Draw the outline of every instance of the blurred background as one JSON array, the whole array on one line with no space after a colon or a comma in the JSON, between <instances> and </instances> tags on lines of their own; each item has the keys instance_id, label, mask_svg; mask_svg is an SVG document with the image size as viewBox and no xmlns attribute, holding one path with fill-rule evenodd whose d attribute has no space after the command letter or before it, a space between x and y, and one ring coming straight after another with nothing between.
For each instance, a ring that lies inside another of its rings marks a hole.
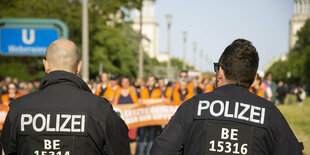
<instances>
[{"instance_id":1,"label":"blurred background","mask_svg":"<svg viewBox=\"0 0 310 155\"><path fill-rule=\"evenodd\" d=\"M40 79L45 75L42 61L47 46L53 41L60 38L70 39L78 45L83 66L81 77L93 88L94 92L102 86L102 75L106 74L113 79L122 75L128 75L132 80L132 84L138 88L143 87L143 81L147 81L150 74L163 78L167 86L174 86L174 82L180 80L182 70L188 71L187 79L193 83L197 82L196 87L207 93L208 86L214 87L214 78L213 63L217 62L225 47L238 38L243 38L251 41L256 48L260 56L258 89L265 83L270 86L272 95L266 93L264 97L276 104L283 113L300 141L304 141L305 149L304 154L310 154L310 100L309 96L310 88L310 19L310 0L196 0L192 1L186 0L0 0L0 76L1 96L9 91L9 83L14 83L20 95L28 94L30 92L37 91ZM6 117L1 115L1 120Z\"/></svg>"}]
</instances>

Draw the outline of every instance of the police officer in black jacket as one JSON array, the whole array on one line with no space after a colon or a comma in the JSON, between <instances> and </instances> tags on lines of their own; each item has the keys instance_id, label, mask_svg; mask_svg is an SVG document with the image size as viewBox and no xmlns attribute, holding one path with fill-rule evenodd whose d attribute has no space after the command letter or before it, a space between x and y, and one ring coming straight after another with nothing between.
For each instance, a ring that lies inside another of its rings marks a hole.
<instances>
[{"instance_id":1,"label":"police officer in black jacket","mask_svg":"<svg viewBox=\"0 0 310 155\"><path fill-rule=\"evenodd\" d=\"M10 110L7 116L3 129L1 140L5 153L11 155L15 154L24 155L114 155L130 155L128 130L122 119L114 112L110 103L105 99L92 94L86 83L76 75L80 72L82 64L79 60L78 50L75 44L69 40L59 39L50 44L46 52L46 60L43 60L44 65L47 75L42 79L39 91L19 98L10 103Z\"/></svg>"},{"instance_id":2,"label":"police officer in black jacket","mask_svg":"<svg viewBox=\"0 0 310 155\"><path fill-rule=\"evenodd\" d=\"M301 155L303 147L301 143L299 143L282 114L272 103L249 92L248 89L253 82L257 71L259 58L255 48L249 41L242 39L237 39L227 47L221 56L218 63L215 63L215 68L217 79L217 89L212 92L196 96L182 104L170 121L168 125L161 135L155 140L151 152L152 155L171 155L175 154L196 155L292 155Z\"/></svg>"}]
</instances>

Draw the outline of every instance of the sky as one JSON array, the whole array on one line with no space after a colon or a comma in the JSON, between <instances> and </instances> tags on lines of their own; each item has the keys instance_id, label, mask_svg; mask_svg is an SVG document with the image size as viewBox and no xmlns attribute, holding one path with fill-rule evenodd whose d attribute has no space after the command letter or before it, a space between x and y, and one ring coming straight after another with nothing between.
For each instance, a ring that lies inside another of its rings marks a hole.
<instances>
[{"instance_id":1,"label":"sky","mask_svg":"<svg viewBox=\"0 0 310 155\"><path fill-rule=\"evenodd\" d=\"M187 31L186 57L186 61L192 64L194 60L193 51L193 43L197 41L196 66L203 71L213 71L213 62L217 62L221 54L228 45L234 40L238 38L243 38L251 41L256 48L260 57L259 70L263 70L264 66L275 57L283 54L289 52L289 22L293 14L294 0L155 0L155 15L159 25L159 51L163 52L167 51L167 27L166 14L172 14L171 37L171 56L178 58L183 59L183 32ZM203 50L204 55L202 69L200 65L200 50Z\"/></svg>"}]
</instances>

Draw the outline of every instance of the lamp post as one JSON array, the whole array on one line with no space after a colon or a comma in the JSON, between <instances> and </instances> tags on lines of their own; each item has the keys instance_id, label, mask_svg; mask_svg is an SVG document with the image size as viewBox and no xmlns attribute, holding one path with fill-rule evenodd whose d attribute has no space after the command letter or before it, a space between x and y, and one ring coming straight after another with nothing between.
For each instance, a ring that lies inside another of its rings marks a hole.
<instances>
[{"instance_id":1,"label":"lamp post","mask_svg":"<svg viewBox=\"0 0 310 155\"><path fill-rule=\"evenodd\" d=\"M143 24L142 22L143 18L142 7L140 11L140 17L139 15L140 20L139 23L140 21L139 25L140 23L140 28L139 33L140 37L139 40L140 38L139 47L139 61L138 76L139 78L143 78L143 44L142 46L143 39L142 28ZM140 2L142 6L143 0L140 1Z\"/></svg>"},{"instance_id":2,"label":"lamp post","mask_svg":"<svg viewBox=\"0 0 310 155\"><path fill-rule=\"evenodd\" d=\"M201 48L200 53L200 71L203 72L203 50Z\"/></svg>"},{"instance_id":3,"label":"lamp post","mask_svg":"<svg viewBox=\"0 0 310 155\"><path fill-rule=\"evenodd\" d=\"M88 26L88 0L83 0L82 5L82 63L83 61L82 70L82 79L87 82L89 81L89 47Z\"/></svg>"},{"instance_id":4,"label":"lamp post","mask_svg":"<svg viewBox=\"0 0 310 155\"><path fill-rule=\"evenodd\" d=\"M196 64L196 54L197 44L195 41L193 44L193 54L194 52L193 57L193 66L195 70Z\"/></svg>"},{"instance_id":5,"label":"lamp post","mask_svg":"<svg viewBox=\"0 0 310 155\"><path fill-rule=\"evenodd\" d=\"M186 47L187 33L185 30L183 33L183 43L184 41L183 50L183 70L186 70Z\"/></svg>"},{"instance_id":6,"label":"lamp post","mask_svg":"<svg viewBox=\"0 0 310 155\"><path fill-rule=\"evenodd\" d=\"M171 68L171 47L170 43L171 45L170 35L170 31L172 19L172 17L169 13L168 15L166 15L167 24L168 28L168 33L167 42L168 40L167 46L168 54L167 69L167 78L171 80L170 74Z\"/></svg>"}]
</instances>

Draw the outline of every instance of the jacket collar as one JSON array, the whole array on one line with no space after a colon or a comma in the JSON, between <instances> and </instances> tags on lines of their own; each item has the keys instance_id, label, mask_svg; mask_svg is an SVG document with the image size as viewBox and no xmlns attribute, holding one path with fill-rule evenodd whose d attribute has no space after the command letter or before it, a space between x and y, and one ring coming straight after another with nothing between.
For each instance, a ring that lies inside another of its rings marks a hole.
<instances>
[{"instance_id":1,"label":"jacket collar","mask_svg":"<svg viewBox=\"0 0 310 155\"><path fill-rule=\"evenodd\" d=\"M53 71L49 73L41 80L39 90L41 90L47 87L48 86L60 83L69 82L73 83L77 87L86 91L91 92L91 91L85 82L80 78L76 75L72 73L64 71Z\"/></svg>"}]
</instances>

